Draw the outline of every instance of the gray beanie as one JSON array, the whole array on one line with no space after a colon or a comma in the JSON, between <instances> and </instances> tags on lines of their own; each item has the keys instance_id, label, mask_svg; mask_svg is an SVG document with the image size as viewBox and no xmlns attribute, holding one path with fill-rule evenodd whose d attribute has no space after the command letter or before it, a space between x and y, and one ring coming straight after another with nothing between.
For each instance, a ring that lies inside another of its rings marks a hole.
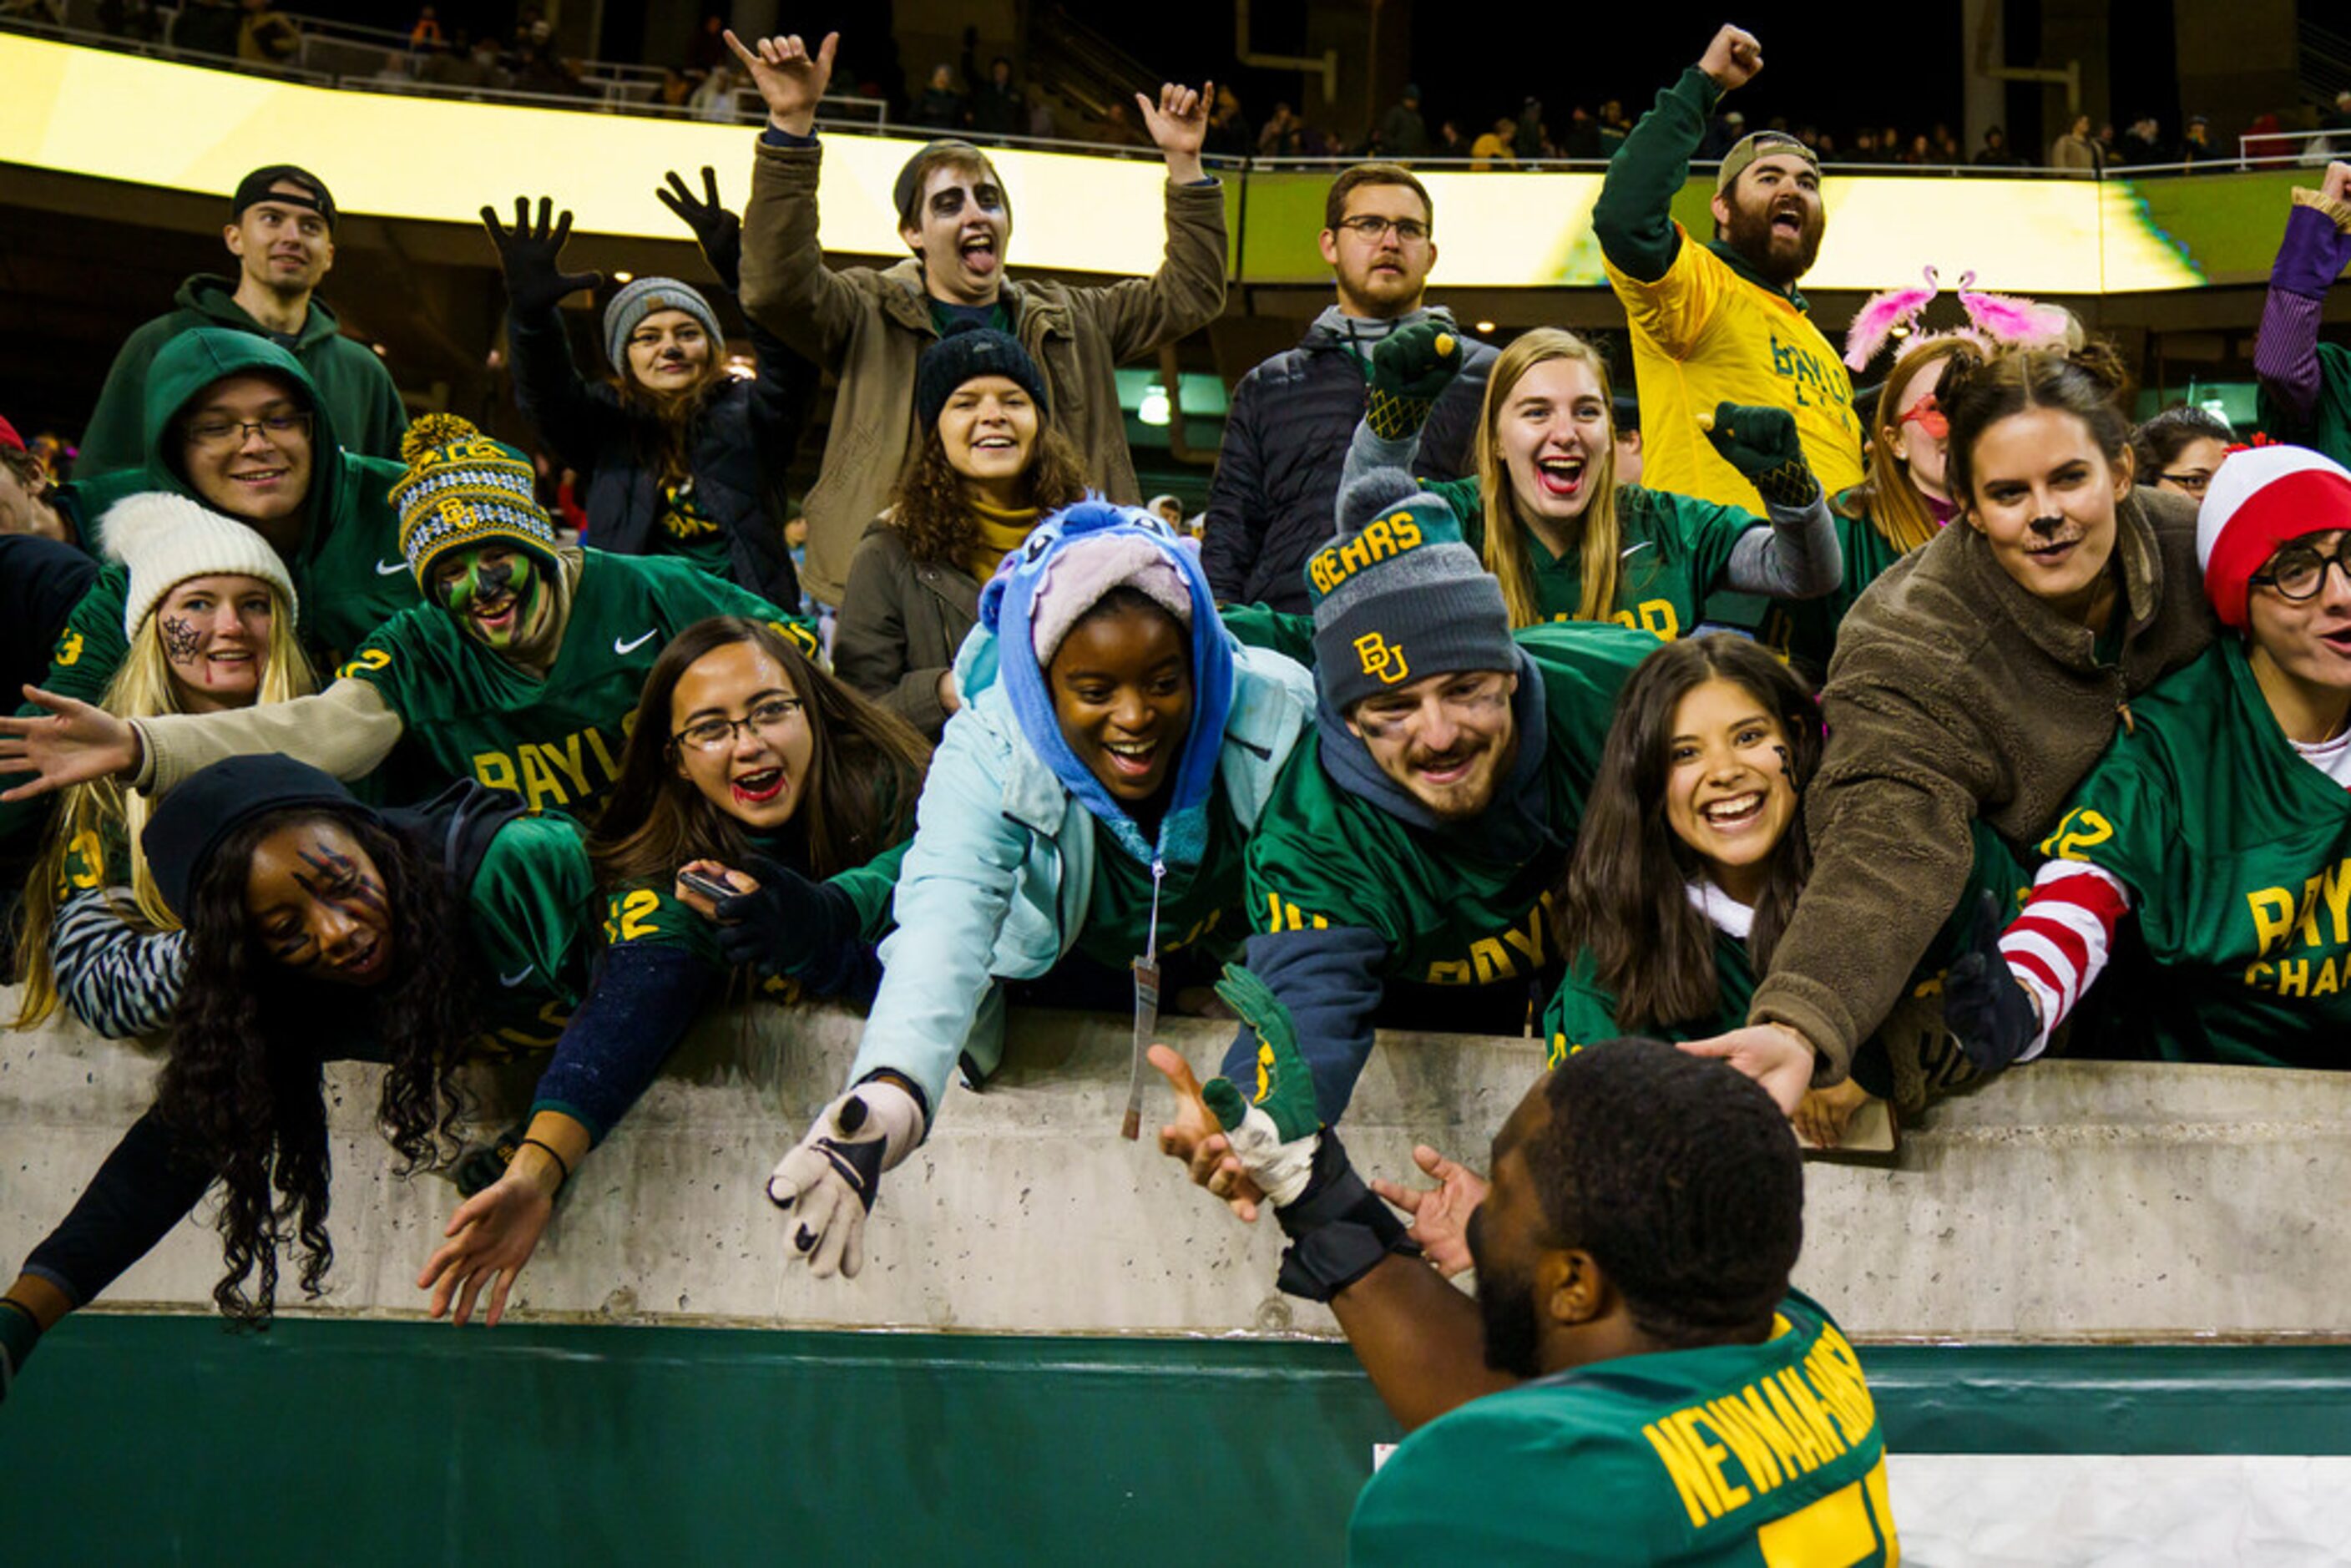
<instances>
[{"instance_id":1,"label":"gray beanie","mask_svg":"<svg viewBox=\"0 0 2351 1568\"><path fill-rule=\"evenodd\" d=\"M726 339L710 304L699 291L677 279L666 277L640 277L622 287L608 304L604 318L604 340L608 360L615 370L626 373L625 346L637 327L650 315L664 310L684 311L696 319L711 340L715 355Z\"/></svg>"},{"instance_id":2,"label":"gray beanie","mask_svg":"<svg viewBox=\"0 0 2351 1568\"><path fill-rule=\"evenodd\" d=\"M1318 682L1332 706L1343 714L1364 697L1431 675L1472 671L1514 671L1519 660L1500 586L1464 540L1451 507L1398 470L1380 470L1355 482L1340 497L1340 534L1308 559L1307 569Z\"/></svg>"}]
</instances>

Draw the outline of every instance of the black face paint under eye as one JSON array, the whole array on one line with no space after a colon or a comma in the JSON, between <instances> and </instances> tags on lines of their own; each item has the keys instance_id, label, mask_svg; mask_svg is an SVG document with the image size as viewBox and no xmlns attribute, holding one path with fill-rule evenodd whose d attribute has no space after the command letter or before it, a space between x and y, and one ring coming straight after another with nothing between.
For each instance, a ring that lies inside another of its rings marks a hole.
<instances>
[{"instance_id":1,"label":"black face paint under eye","mask_svg":"<svg viewBox=\"0 0 2351 1568\"><path fill-rule=\"evenodd\" d=\"M1801 794L1801 782L1796 776L1790 749L1786 744L1775 744L1772 748L1779 758L1782 773L1794 791Z\"/></svg>"},{"instance_id":2,"label":"black face paint under eye","mask_svg":"<svg viewBox=\"0 0 2351 1568\"><path fill-rule=\"evenodd\" d=\"M197 658L203 636L193 624L181 618L166 616L161 620L159 628L167 659L174 664L190 664Z\"/></svg>"},{"instance_id":3,"label":"black face paint under eye","mask_svg":"<svg viewBox=\"0 0 2351 1568\"><path fill-rule=\"evenodd\" d=\"M300 852L300 857L316 875L298 875L297 880L315 899L355 919L362 910L380 917L389 915L381 886L359 872L356 861L321 843L315 843ZM347 891L338 894L329 890L348 883Z\"/></svg>"}]
</instances>

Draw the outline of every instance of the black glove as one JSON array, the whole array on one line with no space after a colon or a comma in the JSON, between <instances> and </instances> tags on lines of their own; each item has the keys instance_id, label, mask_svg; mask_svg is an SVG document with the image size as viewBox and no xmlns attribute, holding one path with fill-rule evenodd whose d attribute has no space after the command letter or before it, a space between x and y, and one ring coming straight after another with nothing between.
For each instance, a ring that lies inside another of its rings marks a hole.
<instances>
[{"instance_id":1,"label":"black glove","mask_svg":"<svg viewBox=\"0 0 2351 1568\"><path fill-rule=\"evenodd\" d=\"M1970 1061L1980 1071L1991 1072L2012 1063L2040 1035L2042 1027L2032 998L2011 970L1998 946L2004 928L2001 902L1991 892L1981 894L1967 951L1949 968L1944 980L1944 1020Z\"/></svg>"},{"instance_id":2,"label":"black glove","mask_svg":"<svg viewBox=\"0 0 2351 1568\"><path fill-rule=\"evenodd\" d=\"M1740 405L1720 402L1708 422L1701 421L1709 440L1720 455L1755 486L1768 504L1786 508L1808 507L1822 491L1807 464L1792 415L1782 408Z\"/></svg>"},{"instance_id":3,"label":"black glove","mask_svg":"<svg viewBox=\"0 0 2351 1568\"><path fill-rule=\"evenodd\" d=\"M12 1298L0 1296L0 1402L5 1402L18 1372L37 1343L43 1332L33 1313Z\"/></svg>"},{"instance_id":4,"label":"black glove","mask_svg":"<svg viewBox=\"0 0 2351 1568\"><path fill-rule=\"evenodd\" d=\"M1459 333L1450 323L1431 318L1394 331L1372 348L1365 418L1375 436L1389 442L1415 435L1426 421L1435 402L1461 369L1465 358Z\"/></svg>"},{"instance_id":5,"label":"black glove","mask_svg":"<svg viewBox=\"0 0 2351 1568\"><path fill-rule=\"evenodd\" d=\"M852 901L845 892L822 882L814 882L768 857L754 854L744 870L761 884L757 892L722 899L714 905L721 952L730 965L751 967L763 975L794 976L832 954L841 942L856 937L859 926Z\"/></svg>"},{"instance_id":6,"label":"black glove","mask_svg":"<svg viewBox=\"0 0 2351 1568\"><path fill-rule=\"evenodd\" d=\"M510 230L501 225L494 209L486 205L480 213L500 260L512 308L517 314L538 315L553 309L566 296L581 289L593 289L603 282L602 273L567 274L560 272L559 257L570 232L572 214L567 209L550 222L551 198L540 197L537 225L530 223L528 196L516 197L516 225Z\"/></svg>"},{"instance_id":7,"label":"black glove","mask_svg":"<svg viewBox=\"0 0 2351 1568\"><path fill-rule=\"evenodd\" d=\"M739 217L721 204L714 168L705 165L702 171L705 197L699 202L690 194L681 176L674 171L666 172L667 188L656 189L655 196L694 231L705 257L729 293L739 292L739 270L742 249L742 226Z\"/></svg>"},{"instance_id":8,"label":"black glove","mask_svg":"<svg viewBox=\"0 0 2351 1568\"><path fill-rule=\"evenodd\" d=\"M1405 1223L1369 1188L1353 1168L1335 1132L1326 1127L1320 1133L1311 1177L1297 1198L1274 1209L1276 1218L1292 1244L1283 1252L1276 1284L1283 1292L1322 1302L1368 1272L1391 1252L1417 1257L1421 1249L1408 1239Z\"/></svg>"}]
</instances>

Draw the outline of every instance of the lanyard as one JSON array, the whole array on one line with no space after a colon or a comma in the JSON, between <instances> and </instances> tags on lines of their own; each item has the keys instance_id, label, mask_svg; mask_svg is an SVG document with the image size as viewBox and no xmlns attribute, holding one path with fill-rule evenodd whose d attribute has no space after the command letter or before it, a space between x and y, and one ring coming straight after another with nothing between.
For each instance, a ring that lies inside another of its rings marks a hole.
<instances>
[{"instance_id":1,"label":"lanyard","mask_svg":"<svg viewBox=\"0 0 2351 1568\"><path fill-rule=\"evenodd\" d=\"M1161 891L1165 871L1164 860L1155 852L1152 866L1153 887L1152 906L1144 952L1131 962L1134 978L1134 1026L1129 1091L1122 1125L1122 1136L1132 1142L1139 1138L1141 1106L1147 1069L1147 1052L1157 1027L1161 976L1156 946Z\"/></svg>"}]
</instances>

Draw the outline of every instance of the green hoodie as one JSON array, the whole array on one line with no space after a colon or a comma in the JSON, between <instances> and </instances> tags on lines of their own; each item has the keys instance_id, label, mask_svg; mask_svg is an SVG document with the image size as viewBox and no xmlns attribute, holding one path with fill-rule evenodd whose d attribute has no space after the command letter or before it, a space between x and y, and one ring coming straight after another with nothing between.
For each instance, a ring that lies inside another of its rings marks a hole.
<instances>
[{"instance_id":1,"label":"green hoodie","mask_svg":"<svg viewBox=\"0 0 2351 1568\"><path fill-rule=\"evenodd\" d=\"M298 597L298 633L321 683L367 636L393 615L420 602L416 582L398 545L398 515L387 497L391 484L406 471L402 464L340 451L334 414L316 399L314 383L297 359L266 340L248 333L204 329L179 335L157 355L146 382L144 466L110 473L64 487L82 523L85 548L102 557L103 516L115 502L129 495L161 490L197 498L166 441L178 411L215 382L240 371L266 371L288 378L313 396L315 414L308 522L302 543L287 566ZM122 623L128 600L128 568L112 560L100 572L68 620L43 685L49 692L98 704L129 649ZM12 838L46 816L47 798L0 804L0 840ZM26 704L20 714L46 711Z\"/></svg>"},{"instance_id":2,"label":"green hoodie","mask_svg":"<svg viewBox=\"0 0 2351 1568\"><path fill-rule=\"evenodd\" d=\"M81 441L76 465L81 474L97 477L116 469L134 469L144 462L149 433L141 422L152 364L168 343L194 329L233 329L287 348L307 371L321 409L329 413L349 451L393 459L408 422L399 393L381 360L366 346L341 336L336 315L313 295L302 329L289 346L235 302L235 280L202 273L187 279L175 296L176 309L144 323L127 339L114 361Z\"/></svg>"}]
</instances>

